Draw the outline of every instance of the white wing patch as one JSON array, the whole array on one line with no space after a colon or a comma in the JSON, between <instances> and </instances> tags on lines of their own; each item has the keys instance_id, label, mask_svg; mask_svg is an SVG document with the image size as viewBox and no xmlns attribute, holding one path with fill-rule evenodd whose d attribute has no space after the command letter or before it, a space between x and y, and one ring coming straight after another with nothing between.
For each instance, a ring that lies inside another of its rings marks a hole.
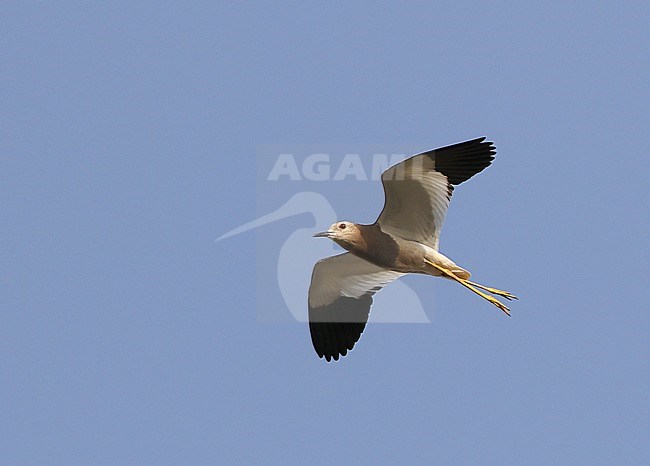
<instances>
[{"instance_id":1,"label":"white wing patch","mask_svg":"<svg viewBox=\"0 0 650 466\"><path fill-rule=\"evenodd\" d=\"M446 176L439 172L435 171L435 163L428 156L420 155L411 158L387 170L382 176L386 199L384 209L377 221L383 231L390 234L425 244L437 250L442 227L450 201L451 189Z\"/></svg>"},{"instance_id":2,"label":"white wing patch","mask_svg":"<svg viewBox=\"0 0 650 466\"><path fill-rule=\"evenodd\" d=\"M386 170L382 175L382 181L385 193L385 201L384 208L377 221L383 231L430 246L436 251L439 246L440 234L449 204L453 187L467 180L490 165L496 153L494 145L482 138L472 140L433 150L412 157Z\"/></svg>"},{"instance_id":3,"label":"white wing patch","mask_svg":"<svg viewBox=\"0 0 650 466\"><path fill-rule=\"evenodd\" d=\"M350 253L346 253L330 257L318 261L313 270L309 293L309 308L316 308L331 304L341 297L348 297L358 299L370 292L374 294L386 285L404 274L385 269L375 265Z\"/></svg>"}]
</instances>

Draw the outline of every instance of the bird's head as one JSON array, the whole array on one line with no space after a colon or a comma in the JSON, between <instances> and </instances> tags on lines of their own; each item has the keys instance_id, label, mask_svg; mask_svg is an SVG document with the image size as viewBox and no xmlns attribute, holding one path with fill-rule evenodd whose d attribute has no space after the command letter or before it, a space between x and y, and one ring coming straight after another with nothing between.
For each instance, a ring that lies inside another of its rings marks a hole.
<instances>
[{"instance_id":1,"label":"bird's head","mask_svg":"<svg viewBox=\"0 0 650 466\"><path fill-rule=\"evenodd\" d=\"M348 249L348 246L357 242L361 234L358 226L354 223L346 221L340 221L331 225L328 230L312 235L315 237L325 237L331 239L344 248Z\"/></svg>"}]
</instances>

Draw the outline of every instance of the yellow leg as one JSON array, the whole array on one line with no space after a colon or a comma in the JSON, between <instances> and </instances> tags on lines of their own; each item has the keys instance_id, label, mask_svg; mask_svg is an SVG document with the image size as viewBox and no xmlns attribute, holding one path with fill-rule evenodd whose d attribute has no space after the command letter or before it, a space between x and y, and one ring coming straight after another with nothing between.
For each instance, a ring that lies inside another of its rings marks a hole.
<instances>
[{"instance_id":1,"label":"yellow leg","mask_svg":"<svg viewBox=\"0 0 650 466\"><path fill-rule=\"evenodd\" d=\"M495 288L489 287L467 280L466 282L471 285L484 290L488 292L496 295L501 296L509 300L518 300L517 296L514 295L506 291L500 290Z\"/></svg>"},{"instance_id":2,"label":"yellow leg","mask_svg":"<svg viewBox=\"0 0 650 466\"><path fill-rule=\"evenodd\" d=\"M453 273L449 270L441 266L435 264L425 259L426 263L441 271L444 275L458 282L494 305L505 313L510 317L510 309L493 297L486 294L482 292L467 281L460 278Z\"/></svg>"}]
</instances>

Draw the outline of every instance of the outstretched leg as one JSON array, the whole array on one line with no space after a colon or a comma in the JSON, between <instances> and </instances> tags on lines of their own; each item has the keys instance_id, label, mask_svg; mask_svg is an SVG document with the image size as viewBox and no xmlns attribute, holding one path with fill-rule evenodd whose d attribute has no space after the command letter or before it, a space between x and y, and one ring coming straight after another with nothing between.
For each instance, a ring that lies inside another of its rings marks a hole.
<instances>
[{"instance_id":1,"label":"outstretched leg","mask_svg":"<svg viewBox=\"0 0 650 466\"><path fill-rule=\"evenodd\" d=\"M501 296L509 300L518 300L517 296L514 295L506 291L501 290L494 288L485 286L468 280L465 281L471 285L489 292L496 295Z\"/></svg>"},{"instance_id":2,"label":"outstretched leg","mask_svg":"<svg viewBox=\"0 0 650 466\"><path fill-rule=\"evenodd\" d=\"M438 270L445 276L450 278L456 281L488 301L497 307L509 316L510 316L510 312L509 308L499 301L493 297L486 294L482 292L474 286L472 286L476 284L471 283L466 280L462 279L457 276L451 271L430 261L425 259L425 262ZM488 288L482 286L480 288Z\"/></svg>"}]
</instances>

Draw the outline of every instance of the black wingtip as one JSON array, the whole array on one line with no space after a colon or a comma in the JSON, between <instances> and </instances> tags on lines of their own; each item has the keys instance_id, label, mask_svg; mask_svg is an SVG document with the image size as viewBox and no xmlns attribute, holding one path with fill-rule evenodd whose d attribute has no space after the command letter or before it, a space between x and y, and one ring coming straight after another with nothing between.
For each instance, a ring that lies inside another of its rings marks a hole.
<instances>
[{"instance_id":1,"label":"black wingtip","mask_svg":"<svg viewBox=\"0 0 650 466\"><path fill-rule=\"evenodd\" d=\"M489 141L485 141L487 137L482 137L436 149L425 153L433 159L435 164L435 170L446 176L450 184L457 185L465 181L486 168L490 165L496 153L496 148L493 142Z\"/></svg>"},{"instance_id":2,"label":"black wingtip","mask_svg":"<svg viewBox=\"0 0 650 466\"><path fill-rule=\"evenodd\" d=\"M341 297L331 304L317 308L309 307L309 327L313 346L318 356L328 362L337 361L348 354L359 340L366 326L372 301L372 294L366 294L359 298Z\"/></svg>"},{"instance_id":3,"label":"black wingtip","mask_svg":"<svg viewBox=\"0 0 650 466\"><path fill-rule=\"evenodd\" d=\"M337 361L341 358L347 356L361 337L366 324L365 322L310 322L310 331L314 348L319 358L323 358L328 362Z\"/></svg>"}]
</instances>

